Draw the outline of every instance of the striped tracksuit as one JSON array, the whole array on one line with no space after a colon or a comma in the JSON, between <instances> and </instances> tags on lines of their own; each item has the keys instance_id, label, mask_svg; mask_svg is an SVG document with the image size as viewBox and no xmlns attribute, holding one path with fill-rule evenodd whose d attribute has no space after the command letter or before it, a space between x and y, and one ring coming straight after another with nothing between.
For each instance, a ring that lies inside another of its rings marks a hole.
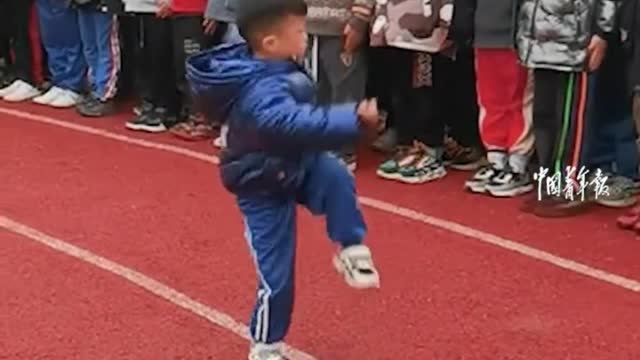
<instances>
[{"instance_id":1,"label":"striped tracksuit","mask_svg":"<svg viewBox=\"0 0 640 360\"><path fill-rule=\"evenodd\" d=\"M97 99L104 101L112 99L116 94L119 74L121 65L119 33L117 16L103 11L90 4L91 5L78 6L78 18L80 33L84 54L85 60L89 68L89 77L92 95Z\"/></svg>"}]
</instances>

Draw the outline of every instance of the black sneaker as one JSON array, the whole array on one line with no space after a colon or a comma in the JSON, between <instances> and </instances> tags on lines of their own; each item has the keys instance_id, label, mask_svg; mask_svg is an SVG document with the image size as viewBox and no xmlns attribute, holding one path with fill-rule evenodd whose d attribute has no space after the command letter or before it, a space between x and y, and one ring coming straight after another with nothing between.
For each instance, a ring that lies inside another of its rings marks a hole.
<instances>
[{"instance_id":1,"label":"black sneaker","mask_svg":"<svg viewBox=\"0 0 640 360\"><path fill-rule=\"evenodd\" d=\"M525 194L534 190L534 185L529 174L527 173L518 173L510 171L503 171L496 175L491 180L486 186L486 191L496 197L513 197Z\"/></svg>"},{"instance_id":2,"label":"black sneaker","mask_svg":"<svg viewBox=\"0 0 640 360\"><path fill-rule=\"evenodd\" d=\"M148 111L144 112L130 121L125 124L126 128L135 131L142 131L146 132L155 133L165 132L167 128L165 124L168 123L171 117L167 113L166 109L162 108L157 108L152 111Z\"/></svg>"},{"instance_id":3,"label":"black sneaker","mask_svg":"<svg viewBox=\"0 0 640 360\"><path fill-rule=\"evenodd\" d=\"M92 97L88 97L86 102L82 102L77 105L76 109L79 114L86 117L101 117L110 115L115 112L115 108L113 100L109 100L105 101L98 100Z\"/></svg>"},{"instance_id":4,"label":"black sneaker","mask_svg":"<svg viewBox=\"0 0 640 360\"><path fill-rule=\"evenodd\" d=\"M154 108L153 104L148 101L144 100L141 103L133 108L133 113L137 116L141 116L143 113L152 111Z\"/></svg>"},{"instance_id":5,"label":"black sneaker","mask_svg":"<svg viewBox=\"0 0 640 360\"><path fill-rule=\"evenodd\" d=\"M464 188L474 193L487 193L487 186L495 176L497 176L501 171L492 166L485 166L477 170L471 178L465 182Z\"/></svg>"},{"instance_id":6,"label":"black sneaker","mask_svg":"<svg viewBox=\"0 0 640 360\"><path fill-rule=\"evenodd\" d=\"M456 141L448 136L445 140L445 149L443 157L444 164L456 170L465 171L473 171L477 170L487 163L483 153L478 149L470 147L465 147L461 145Z\"/></svg>"}]
</instances>

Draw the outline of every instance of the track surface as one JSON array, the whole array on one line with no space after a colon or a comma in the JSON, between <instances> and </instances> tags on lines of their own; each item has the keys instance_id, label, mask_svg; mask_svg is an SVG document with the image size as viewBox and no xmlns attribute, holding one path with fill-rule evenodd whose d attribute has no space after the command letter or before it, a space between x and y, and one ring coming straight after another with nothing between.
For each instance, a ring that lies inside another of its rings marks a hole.
<instances>
[{"instance_id":1,"label":"track surface","mask_svg":"<svg viewBox=\"0 0 640 360\"><path fill-rule=\"evenodd\" d=\"M251 308L256 279L242 234L241 223L231 197L223 190L207 154L214 153L208 144L184 144L165 136L146 136L122 131L123 115L104 120L85 120L68 111L54 111L37 107L0 105L0 319L0 359L22 360L43 359L245 359L246 340L231 331L234 325L220 320L227 315L242 323ZM598 209L582 217L558 221L540 220L517 212L517 200L502 201L468 195L459 190L465 174L453 173L440 183L411 187L380 181L371 174L375 159L369 158L356 175L370 229L369 241L382 274L382 289L371 292L357 292L346 287L330 266L332 247L324 236L322 222L301 211L299 231L298 292L295 317L288 345L317 359L543 360L640 360L640 240L613 227L616 212ZM148 291L108 266L134 270L191 299L188 304ZM106 269L42 242L43 235L111 261ZM188 148L205 156L197 157L132 143L136 138ZM45 234L33 236L19 232L16 224ZM75 124L108 131L94 134ZM509 250L508 240L527 246ZM413 209L420 216L407 215L405 208ZM199 313L195 302L206 309Z\"/></svg>"}]
</instances>

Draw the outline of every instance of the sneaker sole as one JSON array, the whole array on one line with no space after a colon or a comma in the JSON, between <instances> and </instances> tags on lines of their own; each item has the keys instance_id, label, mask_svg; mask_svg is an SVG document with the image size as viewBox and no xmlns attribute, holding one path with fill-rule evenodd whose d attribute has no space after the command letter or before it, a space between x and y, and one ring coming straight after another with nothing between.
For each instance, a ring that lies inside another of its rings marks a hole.
<instances>
[{"instance_id":1,"label":"sneaker sole","mask_svg":"<svg viewBox=\"0 0 640 360\"><path fill-rule=\"evenodd\" d=\"M534 190L534 185L529 185L527 186L521 187L513 189L507 190L502 191L489 188L486 189L486 191L495 197L503 198L520 196L528 193Z\"/></svg>"},{"instance_id":2,"label":"sneaker sole","mask_svg":"<svg viewBox=\"0 0 640 360\"><path fill-rule=\"evenodd\" d=\"M145 125L140 125L128 123L125 125L127 129L135 131L143 131L153 133L159 133L164 132L168 129L163 125L159 127L152 127Z\"/></svg>"},{"instance_id":3,"label":"sneaker sole","mask_svg":"<svg viewBox=\"0 0 640 360\"><path fill-rule=\"evenodd\" d=\"M477 170L484 165L486 165L486 161L478 161L473 163L465 164L460 164L450 163L448 166L452 169L460 171L473 171Z\"/></svg>"},{"instance_id":4,"label":"sneaker sole","mask_svg":"<svg viewBox=\"0 0 640 360\"><path fill-rule=\"evenodd\" d=\"M487 192L486 184L464 184L464 189L472 193L479 194L486 194Z\"/></svg>"},{"instance_id":5,"label":"sneaker sole","mask_svg":"<svg viewBox=\"0 0 640 360\"><path fill-rule=\"evenodd\" d=\"M334 255L333 260L333 264L337 272L342 275L346 283L351 287L360 290L364 290L371 289L380 288L380 282L368 284L355 282L346 269L344 263L338 255Z\"/></svg>"},{"instance_id":6,"label":"sneaker sole","mask_svg":"<svg viewBox=\"0 0 640 360\"><path fill-rule=\"evenodd\" d=\"M378 170L376 173L377 176L384 179L389 180L399 180L403 177L398 173L386 173Z\"/></svg>"},{"instance_id":7,"label":"sneaker sole","mask_svg":"<svg viewBox=\"0 0 640 360\"><path fill-rule=\"evenodd\" d=\"M447 174L446 170L445 172L440 173L435 176L430 177L426 178L421 177L415 178L406 178L401 176L398 180L406 184L417 185L424 184L438 180L444 178Z\"/></svg>"}]
</instances>

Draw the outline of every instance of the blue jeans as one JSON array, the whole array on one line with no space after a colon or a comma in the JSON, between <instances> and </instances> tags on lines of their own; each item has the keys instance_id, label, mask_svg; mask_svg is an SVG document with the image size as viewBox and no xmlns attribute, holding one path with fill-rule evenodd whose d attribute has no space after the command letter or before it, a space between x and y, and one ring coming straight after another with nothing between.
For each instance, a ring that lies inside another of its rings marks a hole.
<instances>
[{"instance_id":1,"label":"blue jeans","mask_svg":"<svg viewBox=\"0 0 640 360\"><path fill-rule=\"evenodd\" d=\"M61 0L36 0L42 42L47 54L47 64L52 77L53 86L77 92L82 91L86 74L86 64L84 58L79 26L77 10L69 7Z\"/></svg>"},{"instance_id":2,"label":"blue jeans","mask_svg":"<svg viewBox=\"0 0 640 360\"><path fill-rule=\"evenodd\" d=\"M585 146L585 164L593 171L598 169L631 179L638 179L639 156L636 141L636 131L632 116L631 100L626 92L625 86L626 82L624 71L624 58L618 45L612 42L605 59L599 70L590 76L595 78L591 83L593 94L592 101L589 106L586 129Z\"/></svg>"},{"instance_id":3,"label":"blue jeans","mask_svg":"<svg viewBox=\"0 0 640 360\"><path fill-rule=\"evenodd\" d=\"M120 48L117 16L101 12L91 7L81 7L78 11L79 16L80 34L86 62L89 67L89 79L91 83L91 87L92 95L97 99L104 101L111 99L115 96L117 89L118 78L120 70Z\"/></svg>"}]
</instances>

